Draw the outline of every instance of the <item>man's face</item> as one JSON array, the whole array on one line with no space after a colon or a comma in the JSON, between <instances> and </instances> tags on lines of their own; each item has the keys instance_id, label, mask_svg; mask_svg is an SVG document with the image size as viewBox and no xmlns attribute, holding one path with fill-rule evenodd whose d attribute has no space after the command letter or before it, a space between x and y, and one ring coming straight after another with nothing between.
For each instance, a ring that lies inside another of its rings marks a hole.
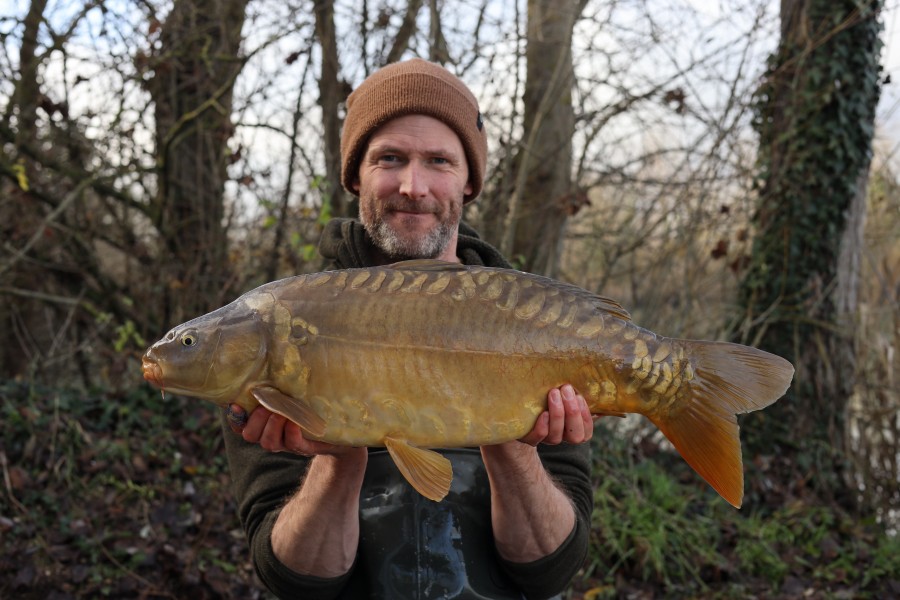
<instances>
[{"instance_id":1,"label":"man's face","mask_svg":"<svg viewBox=\"0 0 900 600\"><path fill-rule=\"evenodd\" d=\"M464 196L473 191L468 179L468 166L462 144L454 131L441 121L424 115L408 115L391 120L373 133L360 163L359 178L353 185L360 197L360 218L369 235L388 259L435 258L457 262L456 243Z\"/></svg>"}]
</instances>

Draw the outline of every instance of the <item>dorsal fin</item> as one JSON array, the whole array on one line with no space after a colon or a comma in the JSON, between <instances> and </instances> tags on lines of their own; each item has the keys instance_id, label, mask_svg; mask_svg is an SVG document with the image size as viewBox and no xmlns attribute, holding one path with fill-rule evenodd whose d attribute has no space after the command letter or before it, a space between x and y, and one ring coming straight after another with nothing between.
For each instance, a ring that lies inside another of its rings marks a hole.
<instances>
[{"instance_id":1,"label":"dorsal fin","mask_svg":"<svg viewBox=\"0 0 900 600\"><path fill-rule=\"evenodd\" d=\"M626 321L631 321L631 317L628 311L617 302L609 298L595 294L576 285L563 282L547 277L516 270L491 267L471 267L459 263L433 259L416 259L392 263L385 268L400 270L409 270L435 272L457 272L475 269L511 273L520 278L527 279L546 287L553 287L561 291L593 304L596 309Z\"/></svg>"},{"instance_id":2,"label":"dorsal fin","mask_svg":"<svg viewBox=\"0 0 900 600\"><path fill-rule=\"evenodd\" d=\"M553 287L561 291L593 304L599 310L610 314L613 316L626 321L631 321L630 313L616 301L607 297L595 294L583 288L573 284L563 282L547 277L524 272L514 271L523 277L530 279L539 284L549 287Z\"/></svg>"},{"instance_id":3,"label":"dorsal fin","mask_svg":"<svg viewBox=\"0 0 900 600\"><path fill-rule=\"evenodd\" d=\"M461 263L432 259L414 259L397 262L386 266L388 268L398 270L437 271L435 272L446 271L455 272L468 270L467 266Z\"/></svg>"},{"instance_id":4,"label":"dorsal fin","mask_svg":"<svg viewBox=\"0 0 900 600\"><path fill-rule=\"evenodd\" d=\"M631 321L630 313L616 301L610 298L592 293L575 285L556 281L550 280L555 287L585 300L593 304L597 309L610 314L613 316L626 321Z\"/></svg>"}]
</instances>

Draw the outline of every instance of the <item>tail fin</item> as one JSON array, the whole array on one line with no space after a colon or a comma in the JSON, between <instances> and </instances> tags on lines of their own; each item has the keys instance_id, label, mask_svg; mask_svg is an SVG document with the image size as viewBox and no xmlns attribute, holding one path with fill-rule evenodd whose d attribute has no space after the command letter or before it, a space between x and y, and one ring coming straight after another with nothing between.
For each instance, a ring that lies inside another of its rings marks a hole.
<instances>
[{"instance_id":1,"label":"tail fin","mask_svg":"<svg viewBox=\"0 0 900 600\"><path fill-rule=\"evenodd\" d=\"M785 393L792 380L794 369L790 362L778 356L750 347L729 343L679 340L693 368L694 377L688 384L687 394L668 411L648 416L676 448L681 455L726 501L739 508L743 497L743 471L739 433L736 415L761 409L773 403Z\"/></svg>"}]
</instances>

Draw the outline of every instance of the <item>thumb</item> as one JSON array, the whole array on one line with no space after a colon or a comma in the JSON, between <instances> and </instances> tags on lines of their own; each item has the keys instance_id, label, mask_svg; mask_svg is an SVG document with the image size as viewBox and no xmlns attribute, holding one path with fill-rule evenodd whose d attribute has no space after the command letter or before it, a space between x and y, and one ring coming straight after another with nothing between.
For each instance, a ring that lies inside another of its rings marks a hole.
<instances>
[{"instance_id":1,"label":"thumb","mask_svg":"<svg viewBox=\"0 0 900 600\"><path fill-rule=\"evenodd\" d=\"M241 433L248 420L248 413L243 408L236 404L229 404L225 410L226 419L230 427L234 433L239 434Z\"/></svg>"}]
</instances>

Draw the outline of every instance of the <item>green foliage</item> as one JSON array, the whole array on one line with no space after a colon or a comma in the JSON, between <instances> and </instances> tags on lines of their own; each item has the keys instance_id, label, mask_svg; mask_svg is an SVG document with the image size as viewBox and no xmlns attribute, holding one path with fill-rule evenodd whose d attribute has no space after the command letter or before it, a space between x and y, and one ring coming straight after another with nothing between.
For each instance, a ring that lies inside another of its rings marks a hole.
<instances>
[{"instance_id":1,"label":"green foliage","mask_svg":"<svg viewBox=\"0 0 900 600\"><path fill-rule=\"evenodd\" d=\"M790 576L805 575L827 590L837 586L851 586L859 592L858 597L879 597L878 589L891 589L900 580L900 555L896 551L900 542L896 536L886 535L876 528L868 527L834 508L796 503L767 515L753 513L736 522L738 537L734 552L741 572L759 576L781 584Z\"/></svg>"},{"instance_id":2,"label":"green foliage","mask_svg":"<svg viewBox=\"0 0 900 600\"><path fill-rule=\"evenodd\" d=\"M701 565L715 563L718 530L712 519L693 510L694 498L683 490L656 462L646 461L628 465L616 464L609 458L626 454L607 450L595 462L595 508L593 517L592 562L599 571L606 569L608 577L621 570L644 581L654 581L666 584L686 583L702 587Z\"/></svg>"},{"instance_id":3,"label":"green foliage","mask_svg":"<svg viewBox=\"0 0 900 600\"><path fill-rule=\"evenodd\" d=\"M18 382L0 383L0 419L4 423L0 483L0 597L45 598L61 592L77 598L116 597L190 597L255 598L261 589L253 578L246 541L237 524L222 451L219 415L205 404L178 397L165 399L145 386L126 394L41 388ZM653 457L640 459L634 443L599 429L594 442L595 507L589 554L583 577L576 581L572 591L596 599L625 597L706 598L797 597L788 589L798 581L815 597L881 598L895 596L900 587L900 539L824 506L798 501L769 513L734 510L710 490L679 458L644 441L639 445Z\"/></svg>"},{"instance_id":4,"label":"green foliage","mask_svg":"<svg viewBox=\"0 0 900 600\"><path fill-rule=\"evenodd\" d=\"M599 431L594 440L595 505L590 550L583 576L575 588L585 592L585 598L620 598L648 590L662 590L660 598L791 598L796 596L878 598L900 588L900 537L886 535L880 527L860 522L833 507L798 501L770 512L733 509L706 486L677 456L656 450L652 458L640 459L628 441Z\"/></svg>"},{"instance_id":5,"label":"green foliage","mask_svg":"<svg viewBox=\"0 0 900 600\"><path fill-rule=\"evenodd\" d=\"M310 263L314 261L318 254L316 244L305 242L299 232L292 232L290 238L290 245L293 251L306 263Z\"/></svg>"},{"instance_id":6,"label":"green foliage","mask_svg":"<svg viewBox=\"0 0 900 600\"><path fill-rule=\"evenodd\" d=\"M833 512L822 507L807 507L799 504L776 511L772 516L753 512L738 523L738 537L735 551L741 571L761 576L772 581L782 582L792 569L792 559L801 565L811 564L811 559L823 559L823 543L830 538L830 534L835 525L836 518ZM830 566L827 562L819 568L819 576L829 581Z\"/></svg>"},{"instance_id":7,"label":"green foliage","mask_svg":"<svg viewBox=\"0 0 900 600\"><path fill-rule=\"evenodd\" d=\"M333 217L332 195L328 191L325 178L317 175L310 183L311 187L322 192L321 205L316 209L307 209L314 214L314 229L318 234ZM318 251L317 244L309 241L298 231L292 231L288 240L291 250L306 264L314 263L318 257Z\"/></svg>"},{"instance_id":8,"label":"green foliage","mask_svg":"<svg viewBox=\"0 0 900 600\"><path fill-rule=\"evenodd\" d=\"M855 492L848 489L843 450L845 408L853 386L852 358L838 354L851 345L834 301L841 244L848 214L868 171L872 149L873 126L880 87L881 24L878 17L882 1L860 3L853 0L810 0L782 5L786 27L778 50L770 59L767 73L756 95L754 126L760 137L757 190L759 195L751 263L741 283L740 304L744 310L742 340L764 348L793 361L798 374L786 398L762 414L749 415L745 422L752 423L746 441L752 455L789 452L797 457L786 466L802 473L817 472L815 479L787 472L778 475L779 480L806 480L824 496L841 499L849 507Z\"/></svg>"},{"instance_id":9,"label":"green foliage","mask_svg":"<svg viewBox=\"0 0 900 600\"><path fill-rule=\"evenodd\" d=\"M116 352L121 352L131 345L135 348L142 350L146 348L148 344L144 338L140 335L134 322L130 319L116 328L117 338L113 346Z\"/></svg>"},{"instance_id":10,"label":"green foliage","mask_svg":"<svg viewBox=\"0 0 900 600\"><path fill-rule=\"evenodd\" d=\"M30 187L26 168L23 159L19 159L11 168L14 175L21 190L28 193Z\"/></svg>"},{"instance_id":11,"label":"green foliage","mask_svg":"<svg viewBox=\"0 0 900 600\"><path fill-rule=\"evenodd\" d=\"M771 57L767 76L757 92L755 128L760 136L759 179L760 204L756 219L758 234L754 242L752 263L743 283L744 300L754 318L774 308L766 323L788 322L802 327L809 326L810 301L822 288L811 287L812 279L820 277L819 285L828 285L834 276L845 214L870 160L875 111L880 85L881 24L877 17L882 2L859 3L851 0L810 0L802 17L808 19L782 39L778 52ZM790 342L783 350L792 351Z\"/></svg>"},{"instance_id":12,"label":"green foliage","mask_svg":"<svg viewBox=\"0 0 900 600\"><path fill-rule=\"evenodd\" d=\"M896 533L891 536L879 537L871 555L871 561L863 571L862 586L866 587L876 581L889 579L900 580L900 537Z\"/></svg>"}]
</instances>

